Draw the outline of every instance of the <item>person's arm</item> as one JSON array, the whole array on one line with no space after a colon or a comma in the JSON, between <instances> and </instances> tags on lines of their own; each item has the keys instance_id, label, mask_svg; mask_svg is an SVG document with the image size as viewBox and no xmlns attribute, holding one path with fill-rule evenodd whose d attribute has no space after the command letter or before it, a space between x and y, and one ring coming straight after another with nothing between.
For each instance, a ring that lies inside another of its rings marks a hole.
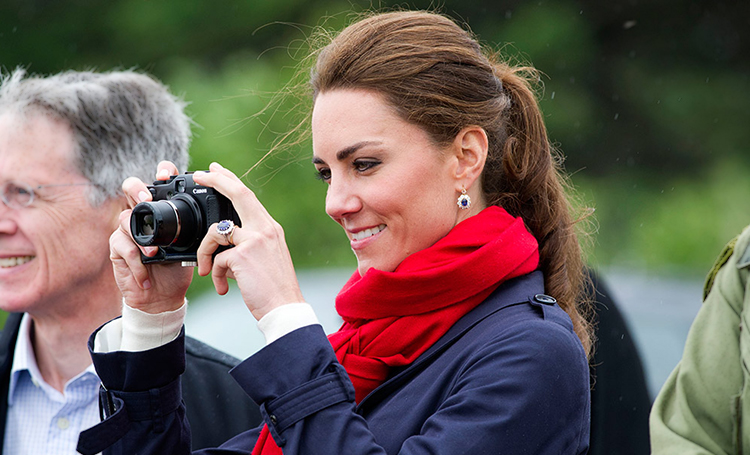
<instances>
[{"instance_id":1,"label":"person's arm","mask_svg":"<svg viewBox=\"0 0 750 455\"><path fill-rule=\"evenodd\" d=\"M99 329L89 338L89 350L102 384L100 392L100 407L105 420L80 434L77 450L84 455L128 453L139 453L140 449L154 454L158 453L178 455L190 453L190 430L185 417L185 410L182 402L179 376L185 369L184 328L177 338L163 345L144 351L124 351L96 352L95 345ZM138 442L139 450L120 452L116 444L123 441Z\"/></svg>"},{"instance_id":2,"label":"person's arm","mask_svg":"<svg viewBox=\"0 0 750 455\"><path fill-rule=\"evenodd\" d=\"M107 419L83 435L79 449L83 453L98 453L123 436L136 442L149 441L154 451L163 446L158 441L167 440L166 444L171 447L179 439L183 445L190 446L190 431L180 397L179 376L184 370L184 333L183 326L187 307L186 303L177 310L156 314L146 313L123 304L123 316L102 326L90 339L91 354L103 384L101 403ZM295 303L280 307L266 315L258 324L268 344L298 328L319 323L310 305L305 303ZM178 435L170 436L166 428L159 432L160 436L154 437L150 429L165 426L165 422L152 425L151 420L161 421L165 410L169 413L176 412L170 419L171 430ZM176 361L165 364L152 364L165 357ZM161 374L148 375L138 374L157 370ZM241 440L245 441L249 436L244 435ZM143 416L134 419L134 415Z\"/></svg>"},{"instance_id":3,"label":"person's arm","mask_svg":"<svg viewBox=\"0 0 750 455\"><path fill-rule=\"evenodd\" d=\"M404 455L471 453L538 454L578 454L577 449L587 445L580 440L589 434L584 429L589 423L588 370L580 343L574 334L561 330L549 330L549 324L519 324L496 339L490 340L465 359L464 368L455 377L453 387L435 412L417 409L391 402L387 406L395 407L390 413L403 419L392 422L395 427L402 426L416 414L430 412L419 432L397 442L398 453ZM272 435L286 454L376 454L395 453L391 447L388 452L374 436L364 418L356 413L353 388L320 327L310 326L291 333L265 348L235 368L232 374L251 397L261 405L263 415Z\"/></svg>"},{"instance_id":4,"label":"person's arm","mask_svg":"<svg viewBox=\"0 0 750 455\"><path fill-rule=\"evenodd\" d=\"M575 335L564 330L549 330L549 325L519 324L495 339L489 340L467 358L450 395L426 421L421 432L410 436L400 446L398 453L408 455L468 453L494 453L501 448L503 453L576 454L588 422L588 379L585 358ZM375 438L363 417L356 413L353 388L343 367L339 363L320 325L309 325L284 335L235 368L231 374L255 401L261 404L263 417L285 454L328 455L334 453L383 454L387 453ZM183 409L175 402L157 405L135 395L124 400L129 413L142 415L145 419L130 423L126 436L117 441L115 453L164 454L187 455L184 435L188 429L181 425ZM257 429L242 434L221 446L222 452L205 451L199 453L250 453L259 434ZM144 367L130 352L117 359L103 359L94 354L97 368L104 366L103 360L114 368L122 368L123 361L127 369ZM182 336L156 350L163 357L173 358L179 353ZM179 365L168 364L158 368L162 374L179 372ZM129 390L140 378L135 377L117 386ZM165 410L165 414L149 412L153 408ZM404 414L419 412L413 409L403 409ZM107 384L110 379L106 375L101 379ZM136 353L153 357L156 353ZM122 394L109 390L117 397ZM111 378L116 382L121 375Z\"/></svg>"},{"instance_id":5,"label":"person's arm","mask_svg":"<svg viewBox=\"0 0 750 455\"><path fill-rule=\"evenodd\" d=\"M747 299L750 295L746 293L750 265L741 263L741 259L748 247L750 231L746 231L737 243L734 253L719 270L701 309L692 324L686 343L682 359L670 376L657 397L650 416L650 426L652 455L678 454L682 455L697 454L738 453L737 444L741 444L742 430L738 426L741 415L741 395L743 382L741 343L747 347L750 342L749 327L741 315Z\"/></svg>"}]
</instances>

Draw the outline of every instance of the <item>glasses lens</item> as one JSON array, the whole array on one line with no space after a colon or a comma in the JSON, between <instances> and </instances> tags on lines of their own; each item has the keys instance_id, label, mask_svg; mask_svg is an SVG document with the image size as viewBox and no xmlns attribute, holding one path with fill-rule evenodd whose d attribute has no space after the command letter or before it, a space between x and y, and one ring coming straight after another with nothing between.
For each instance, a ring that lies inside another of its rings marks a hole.
<instances>
[{"instance_id":1,"label":"glasses lens","mask_svg":"<svg viewBox=\"0 0 750 455\"><path fill-rule=\"evenodd\" d=\"M22 183L6 183L2 189L2 198L3 202L12 207L26 207L30 205L33 200L33 191L31 187Z\"/></svg>"}]
</instances>

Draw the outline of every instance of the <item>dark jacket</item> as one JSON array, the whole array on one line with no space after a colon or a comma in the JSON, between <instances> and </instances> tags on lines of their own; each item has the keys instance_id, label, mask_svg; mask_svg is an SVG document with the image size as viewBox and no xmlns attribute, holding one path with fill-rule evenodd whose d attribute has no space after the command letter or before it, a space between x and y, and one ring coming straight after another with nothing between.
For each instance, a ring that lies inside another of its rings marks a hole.
<instances>
[{"instance_id":1,"label":"dark jacket","mask_svg":"<svg viewBox=\"0 0 750 455\"><path fill-rule=\"evenodd\" d=\"M650 453L648 420L651 403L641 358L625 320L605 283L598 274L590 271L593 284L595 310L597 317L597 339L592 364L592 400L591 445L589 455L644 455Z\"/></svg>"},{"instance_id":2,"label":"dark jacket","mask_svg":"<svg viewBox=\"0 0 750 455\"><path fill-rule=\"evenodd\" d=\"M232 375L260 406L266 423L285 454L429 454L585 454L588 448L590 399L588 365L581 345L573 330L569 317L551 299L539 295L544 289L540 271L505 283L494 294L454 325L442 338L412 364L402 369L355 406L353 387L319 325L303 327L280 338L233 369ZM189 434L182 421L183 409L176 397L180 382L182 337L169 344L141 353L119 352L93 354L94 363L110 393L102 396L113 414L103 423L81 434L79 451L91 455L116 442L105 454L189 454ZM260 431L256 428L229 441L219 450L207 450L205 454L249 454Z\"/></svg>"},{"instance_id":3,"label":"dark jacket","mask_svg":"<svg viewBox=\"0 0 750 455\"><path fill-rule=\"evenodd\" d=\"M194 449L215 446L246 429L259 424L261 420L258 407L226 373L238 363L238 359L217 350L197 340L187 337L185 341L185 352L186 370L183 376L182 391L193 436L192 441ZM0 337L0 455L2 455L7 413L9 381L16 341L23 313L14 313L9 315ZM159 365L152 367L158 369Z\"/></svg>"}]
</instances>

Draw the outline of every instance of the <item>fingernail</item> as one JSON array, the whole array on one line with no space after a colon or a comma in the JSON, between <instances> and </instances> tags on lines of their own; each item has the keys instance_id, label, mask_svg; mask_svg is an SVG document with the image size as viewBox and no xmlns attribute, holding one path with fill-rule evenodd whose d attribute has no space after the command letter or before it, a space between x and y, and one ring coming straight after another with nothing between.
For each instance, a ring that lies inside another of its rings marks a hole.
<instances>
[{"instance_id":1,"label":"fingernail","mask_svg":"<svg viewBox=\"0 0 750 455\"><path fill-rule=\"evenodd\" d=\"M158 172L157 179L161 180L164 179L164 180L168 179L169 175L168 171L165 169L163 169Z\"/></svg>"},{"instance_id":2,"label":"fingernail","mask_svg":"<svg viewBox=\"0 0 750 455\"><path fill-rule=\"evenodd\" d=\"M152 256L158 249L158 247L145 247L144 249L144 253L148 256Z\"/></svg>"},{"instance_id":3,"label":"fingernail","mask_svg":"<svg viewBox=\"0 0 750 455\"><path fill-rule=\"evenodd\" d=\"M149 197L149 193L148 193L144 191L140 191L138 194L138 198L140 202L142 202L147 201Z\"/></svg>"},{"instance_id":4,"label":"fingernail","mask_svg":"<svg viewBox=\"0 0 750 455\"><path fill-rule=\"evenodd\" d=\"M204 173L205 175L205 171L202 171L198 170L200 171L195 171L193 174L194 178L195 176L199 176L199 177L203 175Z\"/></svg>"},{"instance_id":5,"label":"fingernail","mask_svg":"<svg viewBox=\"0 0 750 455\"><path fill-rule=\"evenodd\" d=\"M213 161L212 166L216 167L220 169L224 169L223 165L222 167L218 162L214 162Z\"/></svg>"},{"instance_id":6,"label":"fingernail","mask_svg":"<svg viewBox=\"0 0 750 455\"><path fill-rule=\"evenodd\" d=\"M147 290L151 288L151 284L150 280L146 279L142 284L142 288L145 290Z\"/></svg>"}]
</instances>

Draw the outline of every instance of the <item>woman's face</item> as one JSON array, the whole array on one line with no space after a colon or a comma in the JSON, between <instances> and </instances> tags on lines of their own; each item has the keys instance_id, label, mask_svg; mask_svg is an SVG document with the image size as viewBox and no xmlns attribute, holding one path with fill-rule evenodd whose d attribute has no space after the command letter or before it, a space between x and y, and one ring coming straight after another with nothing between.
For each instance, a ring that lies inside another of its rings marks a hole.
<instances>
[{"instance_id":1,"label":"woman's face","mask_svg":"<svg viewBox=\"0 0 750 455\"><path fill-rule=\"evenodd\" d=\"M312 118L314 163L321 179L327 182L326 210L329 216L343 227L358 261L358 271L363 275L370 268L391 272L410 254L428 247L447 234L457 222L458 210L456 199L461 186L456 177L456 162L451 153L436 146L422 129L401 119L379 94L368 90L339 89L317 95Z\"/></svg>"}]
</instances>

